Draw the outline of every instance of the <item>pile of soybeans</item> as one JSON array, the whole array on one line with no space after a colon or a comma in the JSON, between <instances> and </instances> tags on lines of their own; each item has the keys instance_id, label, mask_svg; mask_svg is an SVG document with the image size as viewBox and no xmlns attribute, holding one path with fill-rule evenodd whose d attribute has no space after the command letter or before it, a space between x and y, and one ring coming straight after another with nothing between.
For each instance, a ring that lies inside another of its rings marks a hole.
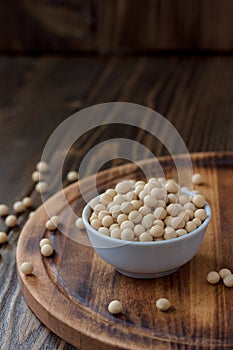
<instances>
[{"instance_id":1,"label":"pile of soybeans","mask_svg":"<svg viewBox=\"0 0 233 350\"><path fill-rule=\"evenodd\" d=\"M115 187L108 189L98 197L91 200L90 205L93 211L91 214L89 221L92 227L96 229L99 233L114 238L123 240L144 242L157 241L172 239L188 234L198 228L207 217L205 209L206 200L202 194L197 193L193 195L181 190L179 186L174 179L155 178L153 177L147 181L123 180L117 183Z\"/></svg>"}]
</instances>

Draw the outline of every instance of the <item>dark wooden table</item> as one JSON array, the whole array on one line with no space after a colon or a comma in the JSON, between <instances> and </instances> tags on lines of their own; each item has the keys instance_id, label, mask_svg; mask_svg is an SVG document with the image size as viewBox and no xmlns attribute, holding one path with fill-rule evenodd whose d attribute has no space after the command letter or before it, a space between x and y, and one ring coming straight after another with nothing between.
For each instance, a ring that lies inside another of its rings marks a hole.
<instances>
[{"instance_id":1,"label":"dark wooden table","mask_svg":"<svg viewBox=\"0 0 233 350\"><path fill-rule=\"evenodd\" d=\"M190 152L213 151L233 151L233 56L197 56L117 57L56 57L7 57L1 56L0 61L0 179L0 202L12 206L13 202L31 193L35 201L35 205L39 204L39 197L34 193L31 175L36 163L40 159L43 148L52 131L66 118L78 110L99 103L114 101L131 102L151 107L166 117L178 129ZM0 349L73 349L73 347L63 341L44 327L32 313L26 304L20 290L16 272L15 255L17 240L21 230L15 229L9 232L9 242L0 247L0 298L1 302L0 335ZM166 149L150 134L137 127L117 127L119 128L99 127L83 135L71 151L65 163L64 172L77 168L86 152L98 143L113 137L122 137L134 139L148 147L156 156L167 154ZM106 163L105 168L122 163L124 161L120 159ZM21 216L21 227L27 216ZM4 229L3 221L0 222L0 230ZM86 173L91 173L91 166Z\"/></svg>"}]
</instances>

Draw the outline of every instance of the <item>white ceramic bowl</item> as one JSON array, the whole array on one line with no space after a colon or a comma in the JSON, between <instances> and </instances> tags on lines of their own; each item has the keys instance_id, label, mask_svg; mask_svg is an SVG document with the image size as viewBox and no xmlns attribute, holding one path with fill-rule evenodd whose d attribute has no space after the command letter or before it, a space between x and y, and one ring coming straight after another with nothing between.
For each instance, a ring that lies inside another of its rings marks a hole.
<instances>
[{"instance_id":1,"label":"white ceramic bowl","mask_svg":"<svg viewBox=\"0 0 233 350\"><path fill-rule=\"evenodd\" d=\"M191 259L197 252L201 244L211 217L211 210L208 202L205 207L207 217L203 223L194 231L186 235L174 239L154 242L141 242L123 241L119 239L115 239L101 234L89 224L89 218L92 211L88 203L84 208L82 217L91 243L97 254L105 261L114 267L119 272L127 276L138 278L153 278L165 276L174 272ZM188 194L194 195L193 193L185 191L181 191Z\"/></svg>"}]
</instances>

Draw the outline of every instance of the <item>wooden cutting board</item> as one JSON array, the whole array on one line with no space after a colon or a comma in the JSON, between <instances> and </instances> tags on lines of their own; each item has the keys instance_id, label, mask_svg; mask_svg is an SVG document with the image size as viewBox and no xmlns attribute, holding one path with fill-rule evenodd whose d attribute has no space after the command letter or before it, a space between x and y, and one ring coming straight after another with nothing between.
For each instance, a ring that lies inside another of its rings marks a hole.
<instances>
[{"instance_id":1,"label":"wooden cutting board","mask_svg":"<svg viewBox=\"0 0 233 350\"><path fill-rule=\"evenodd\" d=\"M58 231L52 233L45 230L46 213L43 207L39 208L23 229L18 243L17 254L18 276L26 302L40 320L51 330L68 342L80 349L87 350L118 349L155 349L233 348L233 289L227 288L221 283L213 286L206 283L206 276L209 271L227 267L233 270L233 238L232 208L233 204L233 153L206 153L192 155L194 170L202 173L207 183L201 189L211 205L213 213L212 218L200 250L194 258L172 275L162 278L150 280L142 280L130 278L121 275L97 256L90 247L75 242ZM110 187L120 178L142 178L141 170L135 165L131 164L99 173L97 183L100 191ZM59 204L59 193L50 199L55 214L60 215L64 226L71 235L80 235L82 242L87 242L86 233L78 230L67 214L66 209ZM81 199L77 183L66 188L66 196L74 211L80 215L85 202ZM55 253L50 259L42 257L39 250L39 241L44 237L50 237L54 245ZM107 308L109 302L115 298L121 301L124 309L122 314L115 316L108 313ZM172 309L166 313L159 312L155 306L156 299L161 297L167 297L172 303ZM19 267L23 261L32 261L34 266L34 275L24 276L20 271ZM175 176L173 162L168 158L161 158L160 163L168 176ZM93 176L83 180L87 192L92 190ZM148 160L143 163L154 177L153 161Z\"/></svg>"}]
</instances>

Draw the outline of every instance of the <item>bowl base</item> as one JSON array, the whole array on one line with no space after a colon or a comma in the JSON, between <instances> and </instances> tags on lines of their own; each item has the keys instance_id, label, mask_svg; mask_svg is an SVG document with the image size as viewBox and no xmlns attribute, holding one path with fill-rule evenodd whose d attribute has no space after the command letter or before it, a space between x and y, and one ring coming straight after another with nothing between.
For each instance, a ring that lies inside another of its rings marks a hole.
<instances>
[{"instance_id":1,"label":"bowl base","mask_svg":"<svg viewBox=\"0 0 233 350\"><path fill-rule=\"evenodd\" d=\"M125 271L120 269L116 269L117 271L125 276L134 278L145 279L150 279L162 277L169 275L173 273L179 269L180 267L181 266L177 267L177 268L162 272L156 273L137 273Z\"/></svg>"}]
</instances>

